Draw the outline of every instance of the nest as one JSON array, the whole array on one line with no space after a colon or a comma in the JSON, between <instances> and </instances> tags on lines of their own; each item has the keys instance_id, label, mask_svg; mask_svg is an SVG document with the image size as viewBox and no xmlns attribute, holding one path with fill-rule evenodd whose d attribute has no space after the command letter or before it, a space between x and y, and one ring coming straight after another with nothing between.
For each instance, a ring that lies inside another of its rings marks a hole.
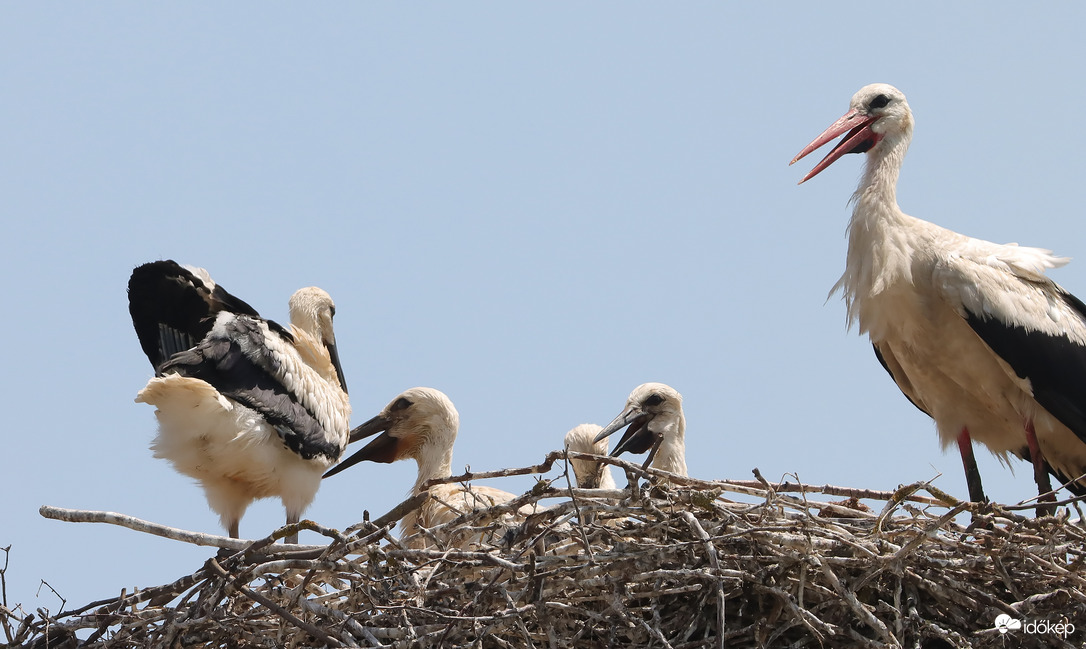
<instances>
[{"instance_id":1,"label":"nest","mask_svg":"<svg viewBox=\"0 0 1086 649\"><path fill-rule=\"evenodd\" d=\"M611 491L570 489L568 472L545 480L509 504L470 513L425 535L429 547L418 549L396 537L393 524L426 496L418 497L384 516L341 533L305 521L237 551L221 551L194 573L169 584L139 590L56 615L0 608L0 618L10 646L43 647L579 647L920 647L1079 647L1086 641L1086 531L1063 516L1025 517L1008 508L959 502L924 482L891 493L764 481L704 481L687 479L607 458L628 476L630 487ZM326 534L330 544L287 553L271 543L300 527ZM495 474L545 473L566 454L553 452L542 465ZM441 539L469 537L477 541L452 548ZM477 474L450 478L466 483L485 476ZM534 514L512 516L534 506Z\"/></svg>"}]
</instances>

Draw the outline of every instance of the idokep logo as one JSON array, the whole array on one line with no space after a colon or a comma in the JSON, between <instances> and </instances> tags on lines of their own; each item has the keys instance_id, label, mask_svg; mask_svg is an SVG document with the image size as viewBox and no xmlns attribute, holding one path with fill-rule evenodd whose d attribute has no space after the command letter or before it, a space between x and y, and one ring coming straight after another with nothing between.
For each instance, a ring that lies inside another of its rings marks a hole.
<instances>
[{"instance_id":1,"label":"idokep logo","mask_svg":"<svg viewBox=\"0 0 1086 649\"><path fill-rule=\"evenodd\" d=\"M1024 622L1007 614L1001 614L995 618L994 625L1001 635L1014 631L1019 631L1029 634L1052 634L1061 636L1065 638L1076 630L1074 624L1069 622L1059 622L1055 623L1045 620L1032 620Z\"/></svg>"},{"instance_id":2,"label":"idokep logo","mask_svg":"<svg viewBox=\"0 0 1086 649\"><path fill-rule=\"evenodd\" d=\"M1007 614L999 614L995 620L995 627L1001 634L1005 634L1009 631L1014 630L1018 630L1022 628L1022 621L1012 617Z\"/></svg>"}]
</instances>

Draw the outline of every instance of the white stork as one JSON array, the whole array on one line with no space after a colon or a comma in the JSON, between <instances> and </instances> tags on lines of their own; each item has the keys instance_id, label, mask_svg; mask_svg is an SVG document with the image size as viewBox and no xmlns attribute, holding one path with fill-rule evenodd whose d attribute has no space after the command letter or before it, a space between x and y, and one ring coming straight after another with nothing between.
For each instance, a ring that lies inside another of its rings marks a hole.
<instances>
[{"instance_id":1,"label":"white stork","mask_svg":"<svg viewBox=\"0 0 1086 649\"><path fill-rule=\"evenodd\" d=\"M453 447L459 430L459 415L452 402L444 393L432 388L416 387L405 391L395 398L376 416L351 431L350 442L357 441L381 433L364 447L327 472L324 477L330 477L364 460L389 463L405 459L414 459L418 467L417 478L410 495L419 495L428 481L451 476ZM429 528L452 521L462 514L499 505L514 499L514 494L486 486L472 486L468 488L458 484L432 485L428 490L430 497L423 504L401 520L401 535L411 547L426 547L430 544L419 532L424 528ZM480 538L458 539L455 545L469 545L484 540Z\"/></svg>"},{"instance_id":2,"label":"white stork","mask_svg":"<svg viewBox=\"0 0 1086 649\"><path fill-rule=\"evenodd\" d=\"M624 426L629 426L610 455L617 456L626 451L639 454L650 450L651 467L683 476L688 476L685 458L685 419L682 408L682 395L666 384L649 382L638 386L631 392L624 410L609 424L598 433L594 440L601 441Z\"/></svg>"},{"instance_id":3,"label":"white stork","mask_svg":"<svg viewBox=\"0 0 1086 649\"><path fill-rule=\"evenodd\" d=\"M610 465L597 461L582 459L570 459L578 487L592 489L616 489L616 484L612 475ZM565 447L568 451L601 455L608 455L608 444L606 439L595 440L597 436L603 428L597 424L580 424L566 433L564 440Z\"/></svg>"},{"instance_id":4,"label":"white stork","mask_svg":"<svg viewBox=\"0 0 1086 649\"><path fill-rule=\"evenodd\" d=\"M128 287L130 310L135 330L156 374L138 394L136 401L155 405L160 430L152 445L155 457L168 459L176 470L201 482L211 506L232 538L239 538L239 522L252 500L276 496L282 498L289 524L298 522L319 488L322 473L339 459L346 447L351 412L332 327L335 308L327 292L315 287L299 289L289 300L291 330L260 317L254 309L213 282L204 269L183 266L169 260L144 264L133 271ZM296 534L285 540L296 544Z\"/></svg>"},{"instance_id":5,"label":"white stork","mask_svg":"<svg viewBox=\"0 0 1086 649\"><path fill-rule=\"evenodd\" d=\"M831 292L842 291L849 322L868 334L879 360L909 400L934 419L944 449L956 441L963 460L971 501L985 500L972 449L972 439L982 443L1005 464L1009 454L1032 461L1039 493L1050 492L1049 470L1064 484L1086 472L1086 305L1043 275L1046 269L1064 265L1068 260L1043 249L973 239L903 213L896 201L896 183L913 132L913 118L904 94L888 84L871 84L853 95L849 111L799 153L793 163L845 132L845 137L800 182L806 181L847 153L867 153L865 171L854 196L845 271ZM1086 481L1068 485L1076 494L1086 493Z\"/></svg>"}]
</instances>

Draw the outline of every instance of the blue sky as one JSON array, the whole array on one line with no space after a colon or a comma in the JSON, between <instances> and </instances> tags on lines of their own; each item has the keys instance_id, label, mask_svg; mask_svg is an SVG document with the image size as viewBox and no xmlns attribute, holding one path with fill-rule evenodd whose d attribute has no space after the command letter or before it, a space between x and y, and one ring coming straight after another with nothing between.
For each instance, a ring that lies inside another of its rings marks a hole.
<instances>
[{"instance_id":1,"label":"blue sky","mask_svg":"<svg viewBox=\"0 0 1086 649\"><path fill-rule=\"evenodd\" d=\"M40 518L39 505L116 511L187 529L220 532L200 489L147 450L155 429L153 409L132 399L151 375L128 318L125 286L132 267L162 257L208 268L217 281L274 320L286 321L286 299L299 286L320 285L336 299L338 340L358 425L408 386L427 385L446 391L462 414L454 467L486 470L537 463L579 422L608 423L635 385L665 381L686 397L688 466L695 477L749 479L755 466L771 481L793 473L806 482L881 489L935 477L946 492L967 495L959 457L940 450L933 425L898 392L860 336L845 329L844 306L826 294L843 270L848 201L860 173L861 156L848 156L804 186L795 185L818 157L788 168L790 158L846 110L850 96L867 82L890 82L906 92L916 117L915 138L898 187L904 211L976 237L1052 248L1062 255L1086 258L1086 224L1082 218L1084 11L1081 7L988 3L868 4L850 14L805 3L502 3L7 4L0 5L0 185L7 304L0 332L8 347L0 372L6 424L0 449L0 547L10 546L8 603L59 611L57 596L38 586L43 578L74 606L194 572L212 552L104 525L73 525ZM410 490L415 466L364 464L326 483L306 516L337 529L388 510ZM1028 466L1011 473L982 450L978 455L987 492L996 500L1015 503L1035 492ZM261 537L284 521L278 500L252 506L241 525L242 536ZM1086 295L1086 261L1051 273L1070 291ZM515 492L531 485L527 478L491 483Z\"/></svg>"}]
</instances>

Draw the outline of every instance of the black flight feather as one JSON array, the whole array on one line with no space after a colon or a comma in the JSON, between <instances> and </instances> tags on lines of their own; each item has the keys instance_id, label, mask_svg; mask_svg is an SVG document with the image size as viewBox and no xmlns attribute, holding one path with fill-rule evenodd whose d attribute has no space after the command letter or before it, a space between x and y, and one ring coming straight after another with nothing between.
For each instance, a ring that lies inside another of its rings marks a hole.
<instances>
[{"instance_id":1,"label":"black flight feather","mask_svg":"<svg viewBox=\"0 0 1086 649\"><path fill-rule=\"evenodd\" d=\"M996 318L967 311L967 322L982 340L1013 369L1018 376L1030 381L1034 399L1080 439L1086 442L1086 347L1063 336L1054 335L1003 322ZM1086 318L1086 305L1071 294L1061 291L1060 296L1067 305ZM1079 476L1064 476L1052 469L1053 476L1064 482ZM1086 487L1074 485L1071 490L1080 496L1086 493Z\"/></svg>"}]
</instances>

